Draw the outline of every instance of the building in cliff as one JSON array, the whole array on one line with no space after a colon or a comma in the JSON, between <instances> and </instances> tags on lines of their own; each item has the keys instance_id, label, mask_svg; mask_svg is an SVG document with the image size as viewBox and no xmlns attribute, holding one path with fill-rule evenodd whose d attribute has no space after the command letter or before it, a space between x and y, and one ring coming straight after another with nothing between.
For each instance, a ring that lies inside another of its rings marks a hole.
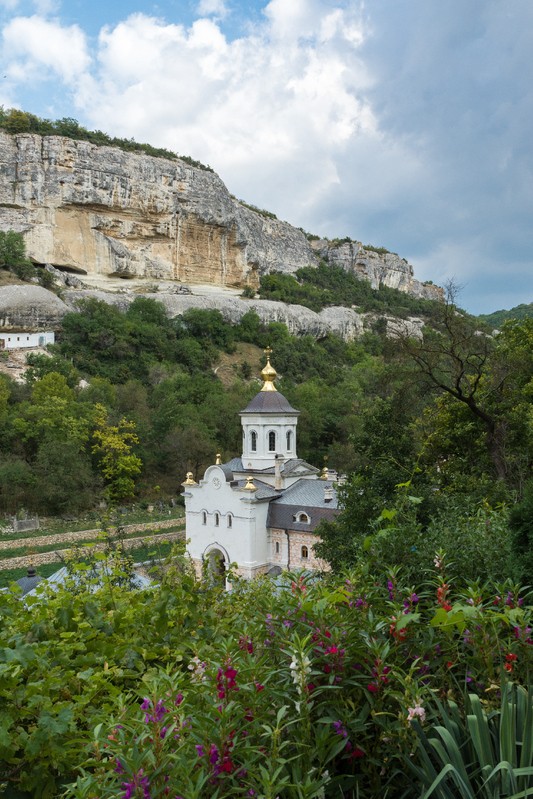
<instances>
[{"instance_id":1,"label":"building in cliff","mask_svg":"<svg viewBox=\"0 0 533 799\"><path fill-rule=\"evenodd\" d=\"M53 344L55 340L55 335L53 331L32 332L24 331L16 331L18 332L0 333L0 350L20 349L40 347L44 347L49 344Z\"/></svg>"},{"instance_id":2,"label":"building in cliff","mask_svg":"<svg viewBox=\"0 0 533 799\"><path fill-rule=\"evenodd\" d=\"M185 501L187 549L199 576L205 563L211 572L223 577L230 564L236 564L236 573L248 579L261 574L277 574L286 569L327 570L328 564L316 557L313 547L319 540L316 530L321 520L332 520L338 512L336 481L331 479L326 468L323 472L297 457L297 425L299 413L275 387L276 372L270 363L270 350L266 350L267 362L262 372L263 387L240 414L242 427L242 455L226 463L219 461L208 467L199 483L195 482L190 472L183 484Z\"/></svg>"}]
</instances>

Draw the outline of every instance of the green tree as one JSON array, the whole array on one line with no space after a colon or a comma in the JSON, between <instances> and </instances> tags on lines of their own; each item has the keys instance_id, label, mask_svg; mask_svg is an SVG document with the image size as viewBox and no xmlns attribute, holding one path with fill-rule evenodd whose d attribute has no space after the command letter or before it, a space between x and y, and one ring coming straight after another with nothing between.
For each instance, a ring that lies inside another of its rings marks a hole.
<instances>
[{"instance_id":1,"label":"green tree","mask_svg":"<svg viewBox=\"0 0 533 799\"><path fill-rule=\"evenodd\" d=\"M107 408L97 403L95 407L95 427L92 439L92 452L96 456L99 468L106 487L106 493L111 503L116 503L133 496L135 489L135 479L140 474L142 467L142 460L133 453L133 447L139 440L135 430L135 424L123 417L115 426L109 423Z\"/></svg>"}]
</instances>

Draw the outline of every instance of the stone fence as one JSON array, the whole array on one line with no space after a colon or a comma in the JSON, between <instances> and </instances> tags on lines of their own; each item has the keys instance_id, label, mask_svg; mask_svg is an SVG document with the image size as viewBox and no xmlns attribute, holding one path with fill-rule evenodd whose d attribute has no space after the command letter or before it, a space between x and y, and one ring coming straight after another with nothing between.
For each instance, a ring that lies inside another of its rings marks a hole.
<instances>
[{"instance_id":1,"label":"stone fence","mask_svg":"<svg viewBox=\"0 0 533 799\"><path fill-rule=\"evenodd\" d=\"M0 560L0 570L36 566L65 559L70 549L60 549L52 551ZM184 529L166 534L146 536L124 540L123 544L126 549L134 548L147 541L155 542L161 542L183 540L184 536ZM106 547L106 542L94 543L95 550L102 550ZM63 535L63 541L67 540ZM167 524L167 527L172 525Z\"/></svg>"}]
</instances>

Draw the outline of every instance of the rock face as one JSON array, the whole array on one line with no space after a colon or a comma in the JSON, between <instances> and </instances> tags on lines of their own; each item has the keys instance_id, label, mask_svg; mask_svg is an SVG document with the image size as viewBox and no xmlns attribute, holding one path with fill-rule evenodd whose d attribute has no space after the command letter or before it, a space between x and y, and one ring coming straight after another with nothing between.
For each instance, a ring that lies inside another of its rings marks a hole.
<instances>
[{"instance_id":1,"label":"rock face","mask_svg":"<svg viewBox=\"0 0 533 799\"><path fill-rule=\"evenodd\" d=\"M315 252L329 263L337 265L369 281L374 289L384 286L400 290L416 297L440 301L444 299L443 289L431 283L422 283L414 278L413 267L403 258L394 253L378 250L367 249L360 242L346 241L338 244L324 240L320 240L311 243Z\"/></svg>"},{"instance_id":2,"label":"rock face","mask_svg":"<svg viewBox=\"0 0 533 799\"><path fill-rule=\"evenodd\" d=\"M265 324L276 321L285 324L292 335L310 335L318 339L332 332L347 341L355 340L376 321L372 314L361 314L352 309L343 307L328 307L317 313L301 306L263 300L248 300L216 293L205 296L185 295L161 292L141 295L130 292L113 293L104 291L79 289L63 291L64 301L42 287L26 284L0 287L0 329L32 331L49 330L60 330L63 316L70 311L77 311L80 300L92 297L108 303L122 311L126 310L136 297L145 296L161 302L170 317L180 316L191 308L220 311L226 321L236 325L248 311L253 310ZM387 335L393 337L406 332L415 337L420 337L423 323L418 319L400 320L386 318Z\"/></svg>"},{"instance_id":3,"label":"rock face","mask_svg":"<svg viewBox=\"0 0 533 799\"><path fill-rule=\"evenodd\" d=\"M229 193L217 174L193 167L183 161L158 158L56 136L43 137L32 134L9 135L0 130L0 229L23 232L28 255L37 262L84 274L109 275L222 286L257 286L260 274L276 271L291 273L304 266L316 265L321 257L371 281L373 286L388 285L419 296L439 298L439 288L422 284L414 279L412 267L398 256L365 250L359 242L338 245L323 241L311 244L300 229L245 207Z\"/></svg>"},{"instance_id":4,"label":"rock face","mask_svg":"<svg viewBox=\"0 0 533 799\"><path fill-rule=\"evenodd\" d=\"M0 287L0 329L33 331L56 330L60 327L62 318L70 309L64 302L51 292L39 286L25 284Z\"/></svg>"},{"instance_id":5,"label":"rock face","mask_svg":"<svg viewBox=\"0 0 533 799\"><path fill-rule=\"evenodd\" d=\"M13 136L0 132L0 228L24 232L27 254L36 261L85 273L142 277L219 285L258 285L258 273L279 269L293 271L314 261L314 255L303 233L290 225L249 210L231 196L217 174L189 166L186 162L149 157L61 137L20 134Z\"/></svg>"}]
</instances>

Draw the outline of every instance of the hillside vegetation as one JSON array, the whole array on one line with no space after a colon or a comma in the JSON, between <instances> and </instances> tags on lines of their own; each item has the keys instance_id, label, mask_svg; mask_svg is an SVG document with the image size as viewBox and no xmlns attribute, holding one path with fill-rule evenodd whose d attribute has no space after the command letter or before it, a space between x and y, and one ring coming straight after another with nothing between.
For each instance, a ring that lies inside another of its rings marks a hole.
<instances>
[{"instance_id":1,"label":"hillside vegetation","mask_svg":"<svg viewBox=\"0 0 533 799\"><path fill-rule=\"evenodd\" d=\"M0 106L0 128L11 134L22 133L32 133L44 136L52 135L87 141L98 146L113 146L128 152L141 152L153 157L164 158L174 160L178 158L197 168L212 172L212 168L188 156L177 155L174 151L163 148L158 148L146 143L138 143L133 138L128 139L117 137L112 137L101 131L89 131L72 118L64 118L54 121L37 117L36 115L17 109L4 109Z\"/></svg>"},{"instance_id":2,"label":"hillside vegetation","mask_svg":"<svg viewBox=\"0 0 533 799\"><path fill-rule=\"evenodd\" d=\"M521 320L531 318L533 317L533 303L521 304L509 310L502 310L494 311L493 313L480 315L479 318L491 329L499 329L506 321L513 320Z\"/></svg>"}]
</instances>

